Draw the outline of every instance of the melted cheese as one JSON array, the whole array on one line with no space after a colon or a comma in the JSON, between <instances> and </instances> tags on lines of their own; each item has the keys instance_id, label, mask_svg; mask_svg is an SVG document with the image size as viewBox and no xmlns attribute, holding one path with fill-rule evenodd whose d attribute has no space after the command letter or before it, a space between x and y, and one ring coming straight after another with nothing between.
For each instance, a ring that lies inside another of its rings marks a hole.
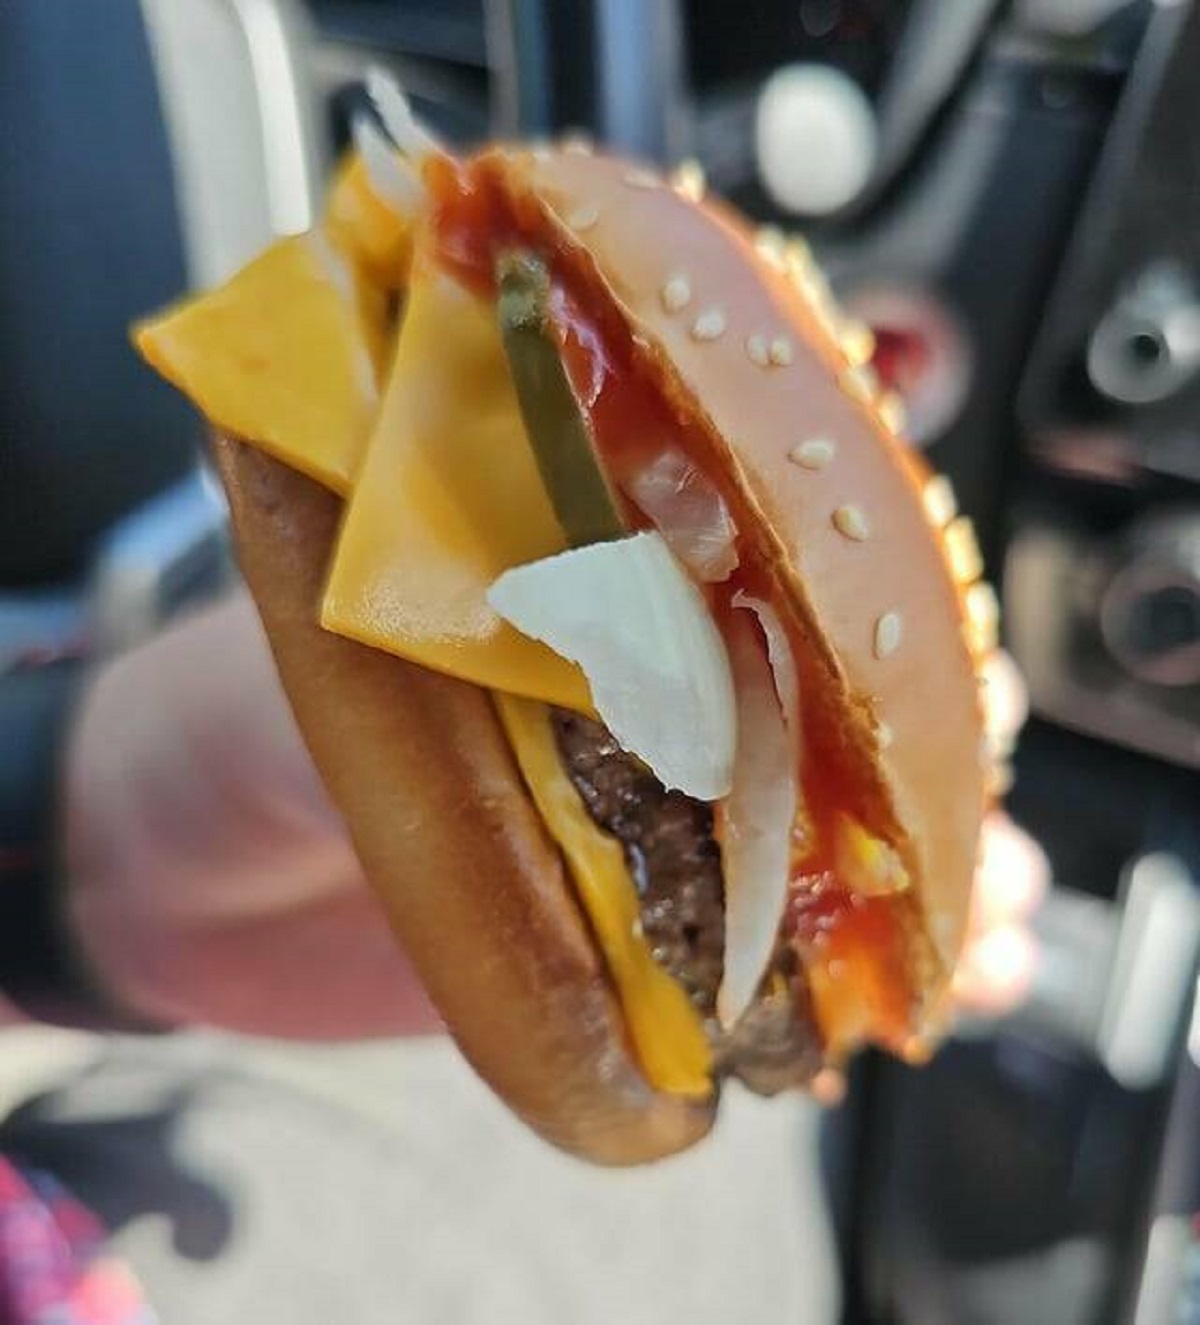
<instances>
[{"instance_id":1,"label":"melted cheese","mask_svg":"<svg viewBox=\"0 0 1200 1325\"><path fill-rule=\"evenodd\" d=\"M874 836L860 823L849 815L838 814L834 827L834 858L838 876L852 892L865 897L877 897L907 892L911 885L911 879L898 852L881 839Z\"/></svg>"},{"instance_id":2,"label":"melted cheese","mask_svg":"<svg viewBox=\"0 0 1200 1325\"><path fill-rule=\"evenodd\" d=\"M135 344L152 366L189 396L216 427L242 437L340 494L349 490L379 405L378 375L384 356L385 318L382 295L368 286L319 231L278 241L218 290L185 302L134 329Z\"/></svg>"},{"instance_id":3,"label":"melted cheese","mask_svg":"<svg viewBox=\"0 0 1200 1325\"><path fill-rule=\"evenodd\" d=\"M403 328L386 393L336 549L321 618L328 629L483 686L587 711L591 704L583 673L546 646L523 635L502 620L486 601L486 590L503 570L559 552L566 546L540 478L521 420L492 307L420 260L413 269Z\"/></svg>"},{"instance_id":4,"label":"melted cheese","mask_svg":"<svg viewBox=\"0 0 1200 1325\"><path fill-rule=\"evenodd\" d=\"M563 768L544 705L497 694L498 711L522 773L545 824L562 851L622 1001L634 1047L648 1080L657 1088L671 1093L703 1097L710 1093L711 1056L699 1016L678 984L655 962L641 934L637 896L619 843L593 823Z\"/></svg>"}]
</instances>

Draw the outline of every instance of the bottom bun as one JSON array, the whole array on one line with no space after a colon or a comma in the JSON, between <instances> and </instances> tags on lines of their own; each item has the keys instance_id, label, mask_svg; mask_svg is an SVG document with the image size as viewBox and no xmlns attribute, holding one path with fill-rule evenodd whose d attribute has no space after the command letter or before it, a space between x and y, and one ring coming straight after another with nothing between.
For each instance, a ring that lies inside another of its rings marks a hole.
<instances>
[{"instance_id":1,"label":"bottom bun","mask_svg":"<svg viewBox=\"0 0 1200 1325\"><path fill-rule=\"evenodd\" d=\"M651 1161L689 1146L708 1132L716 1105L658 1093L647 1083L630 1051L622 1012L562 863L528 797L485 691L329 633L316 620L340 512L339 500L310 480L234 439L217 438L215 456L228 493L239 560L267 631L280 675L310 751L347 824L367 877L382 900L396 933L454 1039L480 1076L535 1132L563 1150L604 1165Z\"/></svg>"}]
</instances>

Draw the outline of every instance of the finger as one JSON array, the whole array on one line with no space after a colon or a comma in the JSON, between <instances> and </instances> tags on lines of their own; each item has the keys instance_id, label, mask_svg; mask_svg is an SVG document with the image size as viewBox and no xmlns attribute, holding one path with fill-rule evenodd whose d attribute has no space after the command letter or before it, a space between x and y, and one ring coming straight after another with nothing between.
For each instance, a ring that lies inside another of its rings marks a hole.
<instances>
[{"instance_id":1,"label":"finger","mask_svg":"<svg viewBox=\"0 0 1200 1325\"><path fill-rule=\"evenodd\" d=\"M839 1106L844 1100L847 1089L845 1077L838 1069L825 1067L818 1072L810 1084L811 1094L822 1107L831 1108Z\"/></svg>"},{"instance_id":2,"label":"finger","mask_svg":"<svg viewBox=\"0 0 1200 1325\"><path fill-rule=\"evenodd\" d=\"M1005 815L996 812L985 822L980 861L972 902L972 929L979 934L1030 917L1042 901L1050 880L1050 868L1046 856L1036 842Z\"/></svg>"},{"instance_id":3,"label":"finger","mask_svg":"<svg viewBox=\"0 0 1200 1325\"><path fill-rule=\"evenodd\" d=\"M1036 969L1037 945L1028 931L1020 926L1011 925L993 929L967 947L953 980L953 995L962 1010L990 1016L999 1016L1011 1011L1023 1001L1030 991Z\"/></svg>"}]
</instances>

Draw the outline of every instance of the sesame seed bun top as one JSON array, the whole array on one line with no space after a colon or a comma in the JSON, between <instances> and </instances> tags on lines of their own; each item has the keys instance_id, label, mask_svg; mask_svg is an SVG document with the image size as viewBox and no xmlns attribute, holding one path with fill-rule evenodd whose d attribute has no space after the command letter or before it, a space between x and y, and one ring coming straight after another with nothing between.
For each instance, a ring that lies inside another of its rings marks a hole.
<instances>
[{"instance_id":1,"label":"sesame seed bun top","mask_svg":"<svg viewBox=\"0 0 1200 1325\"><path fill-rule=\"evenodd\" d=\"M724 484L740 528L774 576L805 644L803 702L851 773L871 819L896 835L914 873L918 902L944 978L962 942L986 791L977 651L971 645L966 605L977 559L945 545L943 487L935 479L927 514L923 471L892 433L869 375L852 365L840 341L837 314L802 250L787 251L779 240L759 244L744 220L725 207L697 203L666 180L625 161L576 149L530 152L492 149L472 163L478 177L492 181L519 209L539 208L566 265L611 301L630 329L635 363L654 377L680 414L696 424L708 454L699 458ZM970 529L958 524L951 542L969 540Z\"/></svg>"}]
</instances>

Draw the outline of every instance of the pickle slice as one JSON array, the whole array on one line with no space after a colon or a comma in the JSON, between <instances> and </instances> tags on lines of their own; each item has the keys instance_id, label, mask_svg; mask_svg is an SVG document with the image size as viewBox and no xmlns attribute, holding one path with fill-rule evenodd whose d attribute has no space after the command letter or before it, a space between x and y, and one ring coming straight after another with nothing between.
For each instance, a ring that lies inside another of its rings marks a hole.
<instances>
[{"instance_id":1,"label":"pickle slice","mask_svg":"<svg viewBox=\"0 0 1200 1325\"><path fill-rule=\"evenodd\" d=\"M587 422L576 398L549 322L550 275L544 263L526 251L503 254L497 261L499 323L524 425L546 490L568 542L575 547L622 538L628 533L615 497L597 460Z\"/></svg>"}]
</instances>

